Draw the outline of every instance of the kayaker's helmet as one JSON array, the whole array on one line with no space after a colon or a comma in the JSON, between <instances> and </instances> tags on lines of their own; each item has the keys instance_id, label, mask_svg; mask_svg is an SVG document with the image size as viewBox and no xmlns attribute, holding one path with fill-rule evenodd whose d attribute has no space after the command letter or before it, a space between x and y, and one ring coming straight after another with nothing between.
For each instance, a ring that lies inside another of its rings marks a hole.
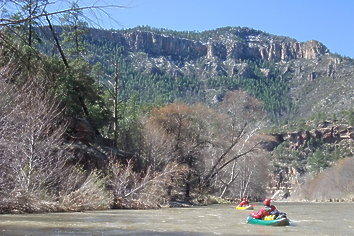
<instances>
[{"instance_id":1,"label":"kayaker's helmet","mask_svg":"<svg viewBox=\"0 0 354 236\"><path fill-rule=\"evenodd\" d=\"M271 202L271 199L270 198L266 198L264 201L264 205L269 206Z\"/></svg>"},{"instance_id":2,"label":"kayaker's helmet","mask_svg":"<svg viewBox=\"0 0 354 236\"><path fill-rule=\"evenodd\" d=\"M248 199L245 197L243 197L242 200L245 201Z\"/></svg>"}]
</instances>

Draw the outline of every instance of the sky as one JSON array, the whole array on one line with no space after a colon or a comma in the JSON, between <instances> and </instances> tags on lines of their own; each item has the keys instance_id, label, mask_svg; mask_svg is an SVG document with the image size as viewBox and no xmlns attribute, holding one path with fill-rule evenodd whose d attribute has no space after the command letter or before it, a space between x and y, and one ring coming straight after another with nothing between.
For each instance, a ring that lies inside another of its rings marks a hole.
<instances>
[{"instance_id":1,"label":"sky","mask_svg":"<svg viewBox=\"0 0 354 236\"><path fill-rule=\"evenodd\" d=\"M106 8L102 11L88 12L89 18L98 26L109 29L118 29L131 28L144 25L159 28L163 28L180 31L204 31L229 26L237 26L253 28L272 34L291 37L301 42L312 40L317 40L324 44L331 52L354 58L354 0L82 0L78 3L82 6L93 4L97 6L108 5L120 5L124 8ZM59 3L57 6L63 7Z\"/></svg>"}]
</instances>

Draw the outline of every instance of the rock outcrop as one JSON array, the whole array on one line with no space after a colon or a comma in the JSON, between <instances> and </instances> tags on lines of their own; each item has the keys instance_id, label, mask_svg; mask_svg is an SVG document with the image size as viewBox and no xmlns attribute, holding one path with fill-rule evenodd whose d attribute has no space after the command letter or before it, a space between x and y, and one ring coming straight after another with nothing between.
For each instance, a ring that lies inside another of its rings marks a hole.
<instances>
[{"instance_id":1,"label":"rock outcrop","mask_svg":"<svg viewBox=\"0 0 354 236\"><path fill-rule=\"evenodd\" d=\"M134 31L134 32L123 34L122 35L125 40L126 50L136 52L142 51L152 56L168 56L184 58L195 59L207 55L207 46L198 41L194 41L186 39L163 35L151 32L143 31Z\"/></svg>"},{"instance_id":2,"label":"rock outcrop","mask_svg":"<svg viewBox=\"0 0 354 236\"><path fill-rule=\"evenodd\" d=\"M122 44L128 52L143 52L152 57L169 56L179 60L195 60L201 58L211 59L215 58L223 61L230 60L259 59L273 61L288 61L294 59L314 59L329 52L327 48L318 41L312 40L307 42L301 43L289 38L266 34L260 31L252 30L245 28L236 28L230 30L226 33L225 37L216 39L212 38L207 39L193 40L181 37L148 31L138 30L127 32L121 32L119 31L115 33L115 40Z\"/></svg>"},{"instance_id":3,"label":"rock outcrop","mask_svg":"<svg viewBox=\"0 0 354 236\"><path fill-rule=\"evenodd\" d=\"M354 127L348 125L340 124L334 124L331 122L324 122L319 124L317 128L312 129L305 131L287 132L283 133L271 134L269 135L274 137L271 140L271 144L264 142L264 148L270 151L283 142L289 142L290 149L297 149L304 146L312 139L320 139L324 143L338 143L343 141L347 141L354 144Z\"/></svg>"},{"instance_id":4,"label":"rock outcrop","mask_svg":"<svg viewBox=\"0 0 354 236\"><path fill-rule=\"evenodd\" d=\"M345 145L351 154L347 153L347 155L352 156L354 155L354 127L346 124L337 124L331 121L326 121L317 125L317 127L303 131L286 132L269 134L267 135L262 135L262 146L265 151L273 151L278 146L284 142L288 142L288 148L291 150L299 150L304 147L312 140L316 140L323 144L339 145L341 144ZM271 173L271 182L268 190L274 199L281 199L286 198L292 194L294 186L298 186L301 181L300 180L301 174L298 169L288 163L276 163L283 167L276 173Z\"/></svg>"},{"instance_id":5,"label":"rock outcrop","mask_svg":"<svg viewBox=\"0 0 354 236\"><path fill-rule=\"evenodd\" d=\"M72 159L73 162L78 162L84 166L84 168L89 169L93 167L100 169L105 169L109 158L114 158L123 161L130 159L132 156L132 154L124 151L117 148L113 145L113 141L105 138L100 135L86 119L73 118L68 121L68 128L70 131L67 135L66 139L68 147L72 154L73 154Z\"/></svg>"}]
</instances>

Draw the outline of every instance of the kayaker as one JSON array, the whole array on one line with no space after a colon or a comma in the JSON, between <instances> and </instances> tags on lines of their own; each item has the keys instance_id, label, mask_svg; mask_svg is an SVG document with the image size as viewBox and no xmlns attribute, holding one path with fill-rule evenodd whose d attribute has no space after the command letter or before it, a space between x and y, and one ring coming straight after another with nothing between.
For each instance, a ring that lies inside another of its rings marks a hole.
<instances>
[{"instance_id":1,"label":"kayaker","mask_svg":"<svg viewBox=\"0 0 354 236\"><path fill-rule=\"evenodd\" d=\"M249 202L247 198L248 197L243 197L242 200L238 205L238 207L242 207L249 206Z\"/></svg>"},{"instance_id":2,"label":"kayaker","mask_svg":"<svg viewBox=\"0 0 354 236\"><path fill-rule=\"evenodd\" d=\"M264 205L257 213L253 212L250 213L250 216L257 219L263 219L263 217L270 215L278 215L279 213L275 206L273 205L271 205L271 200L270 198L266 198L264 201Z\"/></svg>"}]
</instances>

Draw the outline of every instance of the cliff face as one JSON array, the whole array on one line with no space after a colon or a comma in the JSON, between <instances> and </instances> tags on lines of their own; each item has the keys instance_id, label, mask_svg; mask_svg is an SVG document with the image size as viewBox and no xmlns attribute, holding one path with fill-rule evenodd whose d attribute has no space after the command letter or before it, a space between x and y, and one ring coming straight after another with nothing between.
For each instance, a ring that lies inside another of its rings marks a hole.
<instances>
[{"instance_id":1,"label":"cliff face","mask_svg":"<svg viewBox=\"0 0 354 236\"><path fill-rule=\"evenodd\" d=\"M322 140L320 142L334 144L332 143L349 142L354 149L354 127L348 125L340 124L334 124L331 122L324 122L320 124L315 128L305 131L283 132L285 133L270 134L274 137L270 143L265 142L263 147L270 151L271 151L277 146L284 142L289 142L289 148L295 150L306 145L311 139ZM354 155L354 150L352 150L352 151Z\"/></svg>"},{"instance_id":2,"label":"cliff face","mask_svg":"<svg viewBox=\"0 0 354 236\"><path fill-rule=\"evenodd\" d=\"M249 59L258 59L277 62L284 61L288 61L294 59L313 59L317 58L322 55L328 53L328 49L324 45L319 42L314 40L303 43L293 41L287 42L283 42L261 41L256 37L248 37L245 42L236 41L229 44L223 44L212 42L208 42L208 51L207 58L211 58L215 57L223 60L230 59L235 60L242 59L240 60Z\"/></svg>"},{"instance_id":3,"label":"cliff face","mask_svg":"<svg viewBox=\"0 0 354 236\"><path fill-rule=\"evenodd\" d=\"M211 38L207 39L194 40L146 31L136 31L116 34L116 40L118 39L122 45L124 45L127 51L132 52L143 52L152 57L177 57L182 60L195 60L200 58L209 59L216 59L224 61L229 60L259 59L279 62L280 61L288 61L294 59L314 59L329 52L324 45L317 41L313 40L307 42L301 43L289 38L280 37L262 34L260 33L256 35L253 30L251 34L245 29L234 32L230 32L223 38L219 38L215 39Z\"/></svg>"},{"instance_id":4,"label":"cliff face","mask_svg":"<svg viewBox=\"0 0 354 236\"><path fill-rule=\"evenodd\" d=\"M207 52L207 47L200 42L169 36L167 36L151 32L137 31L129 33L122 35L125 40L126 50L133 52L144 52L151 56L163 56L168 57L168 56L184 58L196 59L205 56Z\"/></svg>"}]
</instances>

